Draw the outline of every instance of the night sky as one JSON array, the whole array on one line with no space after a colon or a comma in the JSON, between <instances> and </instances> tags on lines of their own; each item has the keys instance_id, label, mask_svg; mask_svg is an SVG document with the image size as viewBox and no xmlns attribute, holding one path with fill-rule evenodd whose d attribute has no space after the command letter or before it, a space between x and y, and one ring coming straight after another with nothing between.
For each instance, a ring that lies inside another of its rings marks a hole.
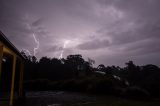
<instances>
[{"instance_id":1,"label":"night sky","mask_svg":"<svg viewBox=\"0 0 160 106\"><path fill-rule=\"evenodd\" d=\"M35 55L38 59L43 56L54 57L65 57L70 54L81 54L85 59L90 58L96 61L96 65L100 64L109 65L118 65L123 66L126 61L133 60L137 65L151 64L160 65L160 0L0 0L0 29L7 37L20 51L24 49L27 54L30 54L26 51L29 50L31 55Z\"/></svg>"}]
</instances>

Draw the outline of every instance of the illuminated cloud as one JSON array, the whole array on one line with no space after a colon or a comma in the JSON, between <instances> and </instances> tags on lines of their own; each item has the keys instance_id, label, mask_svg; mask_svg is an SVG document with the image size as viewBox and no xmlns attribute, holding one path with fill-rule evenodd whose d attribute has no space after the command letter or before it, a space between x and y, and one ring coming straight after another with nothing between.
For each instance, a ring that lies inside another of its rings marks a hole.
<instances>
[{"instance_id":1,"label":"illuminated cloud","mask_svg":"<svg viewBox=\"0 0 160 106\"><path fill-rule=\"evenodd\" d=\"M123 65L126 61L131 60L135 61L139 64L145 64L150 63L155 64L159 64L160 60L159 53L160 53L160 49L158 45L160 45L160 16L159 12L160 8L160 0L19 0L15 0L11 1L7 0L0 0L0 14L1 12L0 21L0 29L19 50L23 49L28 50L39 58L43 56L56 57L65 57L69 54L82 54L86 59L89 57L95 60L97 65L102 63L106 65ZM69 44L65 44L65 40L69 40ZM33 37L33 31L34 32L36 40ZM67 45L65 49L64 45Z\"/></svg>"}]
</instances>

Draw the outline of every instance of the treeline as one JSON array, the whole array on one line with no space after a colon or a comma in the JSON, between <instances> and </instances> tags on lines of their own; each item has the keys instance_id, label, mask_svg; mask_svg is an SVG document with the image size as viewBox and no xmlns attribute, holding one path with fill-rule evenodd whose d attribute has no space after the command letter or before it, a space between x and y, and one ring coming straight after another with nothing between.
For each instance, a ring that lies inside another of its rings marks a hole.
<instances>
[{"instance_id":1,"label":"treeline","mask_svg":"<svg viewBox=\"0 0 160 106\"><path fill-rule=\"evenodd\" d=\"M71 91L88 92L93 93L112 94L120 96L141 97L151 97L160 96L160 69L158 66L150 64L142 66L135 65L132 61L127 62L125 67L113 66L106 66L102 64L101 64L97 67L93 67L94 61L93 59L84 60L82 56L78 54L76 55L69 55L66 59L62 59L43 57L38 61L37 60L35 56L27 56L23 52L22 55L26 58L25 65L25 89L28 90L66 90Z\"/></svg>"}]
</instances>

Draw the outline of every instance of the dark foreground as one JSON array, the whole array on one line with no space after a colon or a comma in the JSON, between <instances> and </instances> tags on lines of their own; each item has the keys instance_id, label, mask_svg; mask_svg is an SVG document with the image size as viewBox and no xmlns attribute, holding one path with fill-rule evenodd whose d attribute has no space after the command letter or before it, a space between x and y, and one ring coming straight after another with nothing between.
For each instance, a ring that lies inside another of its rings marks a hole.
<instances>
[{"instance_id":1,"label":"dark foreground","mask_svg":"<svg viewBox=\"0 0 160 106\"><path fill-rule=\"evenodd\" d=\"M23 105L18 105L21 106L160 106L160 99L144 100L143 101L137 100L131 100L117 97L109 96L100 96L84 94L80 93L64 92L63 91L59 92L52 92L44 91L42 92L29 92L25 95L27 96L26 103Z\"/></svg>"}]
</instances>

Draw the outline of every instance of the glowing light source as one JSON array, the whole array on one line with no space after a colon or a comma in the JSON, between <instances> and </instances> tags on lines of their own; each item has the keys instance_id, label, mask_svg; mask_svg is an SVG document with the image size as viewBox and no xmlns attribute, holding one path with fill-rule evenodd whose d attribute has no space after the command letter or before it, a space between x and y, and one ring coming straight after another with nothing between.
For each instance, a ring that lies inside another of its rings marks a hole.
<instances>
[{"instance_id":1,"label":"glowing light source","mask_svg":"<svg viewBox=\"0 0 160 106\"><path fill-rule=\"evenodd\" d=\"M34 47L34 57L37 53L38 48L39 50L39 41L36 37L34 33L33 32L33 37L35 41L35 42L37 45L38 46Z\"/></svg>"},{"instance_id":2,"label":"glowing light source","mask_svg":"<svg viewBox=\"0 0 160 106\"><path fill-rule=\"evenodd\" d=\"M26 49L22 49L22 50L25 54L28 53L26 54L31 55L30 51Z\"/></svg>"},{"instance_id":3,"label":"glowing light source","mask_svg":"<svg viewBox=\"0 0 160 106\"><path fill-rule=\"evenodd\" d=\"M70 41L69 40L65 40L63 46L62 50L60 54L59 59L63 58L64 49L65 49L67 45Z\"/></svg>"},{"instance_id":4,"label":"glowing light source","mask_svg":"<svg viewBox=\"0 0 160 106\"><path fill-rule=\"evenodd\" d=\"M35 34L30 24L27 23L26 25L28 29L32 31L33 32L33 36L34 40L37 45L38 46L34 47L33 51L34 51L33 55L35 56L37 53L38 48L39 50L39 46L40 44L38 39L37 39ZM25 53L29 53L27 54L31 55L31 53L28 49L24 49L23 47L22 51Z\"/></svg>"}]
</instances>

